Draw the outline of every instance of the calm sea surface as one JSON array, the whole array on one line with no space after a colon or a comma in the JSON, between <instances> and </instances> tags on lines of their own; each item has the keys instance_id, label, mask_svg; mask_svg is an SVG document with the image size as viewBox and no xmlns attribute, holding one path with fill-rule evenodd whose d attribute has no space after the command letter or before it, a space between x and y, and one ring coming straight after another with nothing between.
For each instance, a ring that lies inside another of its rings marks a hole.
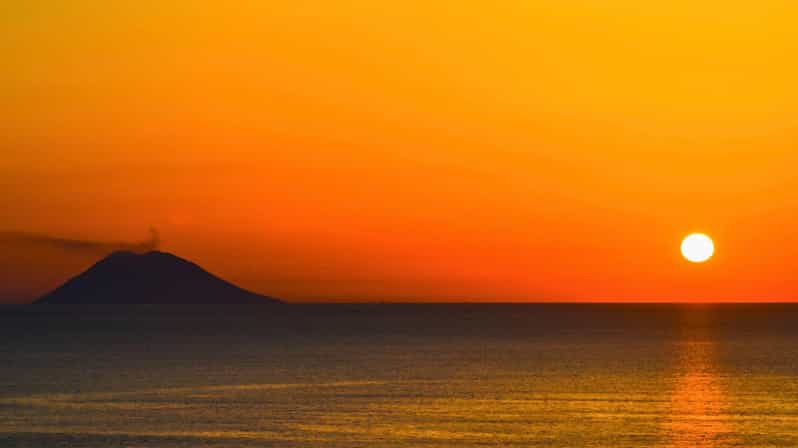
<instances>
[{"instance_id":1,"label":"calm sea surface","mask_svg":"<svg viewBox=\"0 0 798 448\"><path fill-rule=\"evenodd\" d=\"M673 306L657 305L439 305L307 306L273 308L101 308L0 307L0 447L439 447L462 446L619 447L798 447L798 306L776 305Z\"/></svg>"}]
</instances>

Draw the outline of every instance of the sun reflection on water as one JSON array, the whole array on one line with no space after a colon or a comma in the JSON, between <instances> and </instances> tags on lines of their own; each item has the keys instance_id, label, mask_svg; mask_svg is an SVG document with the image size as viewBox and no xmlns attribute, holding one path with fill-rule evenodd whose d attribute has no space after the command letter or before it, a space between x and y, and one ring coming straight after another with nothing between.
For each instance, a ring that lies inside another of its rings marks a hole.
<instances>
[{"instance_id":1,"label":"sun reflection on water","mask_svg":"<svg viewBox=\"0 0 798 448\"><path fill-rule=\"evenodd\" d=\"M669 413L664 423L663 431L667 436L666 446L670 448L719 448L731 446L733 430L729 413L729 404L717 363L717 343L707 331L704 320L707 316L700 314L690 316L685 323L685 332L679 347L678 371L670 397Z\"/></svg>"}]
</instances>

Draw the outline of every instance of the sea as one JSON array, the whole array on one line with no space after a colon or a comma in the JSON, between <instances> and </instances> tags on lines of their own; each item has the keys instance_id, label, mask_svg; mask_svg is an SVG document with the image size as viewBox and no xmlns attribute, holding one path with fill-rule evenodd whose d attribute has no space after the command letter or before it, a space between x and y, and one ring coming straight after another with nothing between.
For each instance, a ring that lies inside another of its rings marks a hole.
<instances>
[{"instance_id":1,"label":"sea","mask_svg":"<svg viewBox=\"0 0 798 448\"><path fill-rule=\"evenodd\" d=\"M0 447L444 447L798 447L798 305L516 304L379 305L296 305L253 307L108 307L0 306Z\"/></svg>"}]
</instances>

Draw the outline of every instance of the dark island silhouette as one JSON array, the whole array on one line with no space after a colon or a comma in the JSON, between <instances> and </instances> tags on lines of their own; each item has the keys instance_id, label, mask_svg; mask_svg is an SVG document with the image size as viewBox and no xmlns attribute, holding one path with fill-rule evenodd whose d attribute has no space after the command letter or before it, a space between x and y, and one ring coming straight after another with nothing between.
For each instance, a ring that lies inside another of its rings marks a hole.
<instances>
[{"instance_id":1,"label":"dark island silhouette","mask_svg":"<svg viewBox=\"0 0 798 448\"><path fill-rule=\"evenodd\" d=\"M161 304L277 304L282 302L277 299L260 295L243 289L213 275L191 262L168 253L155 251L140 254L126 251L114 252L90 268L34 302L36 304L144 304L148 305Z\"/></svg>"}]
</instances>

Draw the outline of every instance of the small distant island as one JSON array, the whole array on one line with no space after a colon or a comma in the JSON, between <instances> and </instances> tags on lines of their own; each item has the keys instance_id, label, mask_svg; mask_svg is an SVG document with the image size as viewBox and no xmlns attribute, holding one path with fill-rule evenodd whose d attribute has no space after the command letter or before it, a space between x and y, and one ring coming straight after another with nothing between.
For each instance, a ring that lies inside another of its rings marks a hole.
<instances>
[{"instance_id":1,"label":"small distant island","mask_svg":"<svg viewBox=\"0 0 798 448\"><path fill-rule=\"evenodd\" d=\"M84 304L219 304L246 304L259 305L284 303L277 299L250 292L211 274L199 266L187 260L168 253L157 251L142 253L119 251L107 256L85 271L51 292L36 300L34 304L51 305Z\"/></svg>"}]
</instances>

